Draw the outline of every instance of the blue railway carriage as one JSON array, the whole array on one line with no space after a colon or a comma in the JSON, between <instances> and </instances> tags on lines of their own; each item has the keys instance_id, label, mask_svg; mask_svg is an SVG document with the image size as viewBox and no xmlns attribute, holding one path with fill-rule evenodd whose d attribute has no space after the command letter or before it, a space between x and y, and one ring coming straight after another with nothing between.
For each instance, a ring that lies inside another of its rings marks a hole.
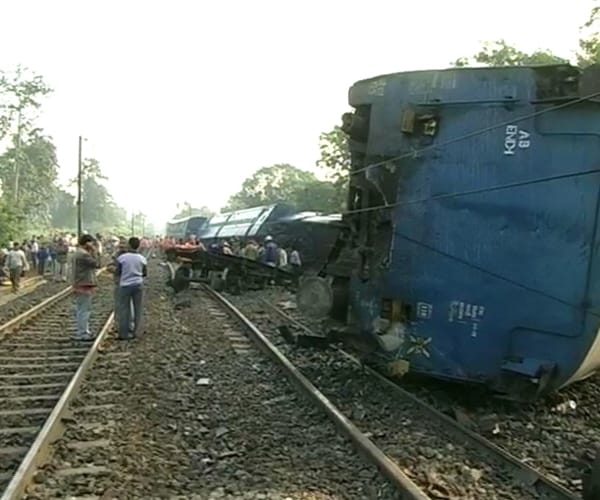
<instances>
[{"instance_id":1,"label":"blue railway carriage","mask_svg":"<svg viewBox=\"0 0 600 500\"><path fill-rule=\"evenodd\" d=\"M269 234L273 223L281 218L295 213L295 209L290 205L283 203L277 203L269 205L256 207L223 213L211 217L203 229L200 237L205 244L236 239L243 242L249 239L253 239L260 240Z\"/></svg>"},{"instance_id":2,"label":"blue railway carriage","mask_svg":"<svg viewBox=\"0 0 600 500\"><path fill-rule=\"evenodd\" d=\"M325 264L342 225L341 214L324 215L316 212L299 212L291 215L284 217L273 223L270 229L271 233L278 243L286 248L294 247L300 252L304 273L312 274L320 271Z\"/></svg>"},{"instance_id":3,"label":"blue railway carriage","mask_svg":"<svg viewBox=\"0 0 600 500\"><path fill-rule=\"evenodd\" d=\"M166 236L181 239L187 239L193 236L198 236L203 229L207 221L207 217L199 216L191 216L177 219L168 222L166 229Z\"/></svg>"},{"instance_id":4,"label":"blue railway carriage","mask_svg":"<svg viewBox=\"0 0 600 500\"><path fill-rule=\"evenodd\" d=\"M533 398L587 377L600 367L600 72L597 66L583 70L567 65L527 67L471 68L397 73L359 81L349 91L349 101L355 112L343 116L343 128L349 136L352 163L348 201L346 248L356 261L345 278L346 290L332 289L320 295L331 307L342 293L348 327L345 334L369 338L376 346L376 356L397 373L414 372L440 378L481 383L508 395ZM299 300L327 288L327 279L299 292Z\"/></svg>"}]
</instances>

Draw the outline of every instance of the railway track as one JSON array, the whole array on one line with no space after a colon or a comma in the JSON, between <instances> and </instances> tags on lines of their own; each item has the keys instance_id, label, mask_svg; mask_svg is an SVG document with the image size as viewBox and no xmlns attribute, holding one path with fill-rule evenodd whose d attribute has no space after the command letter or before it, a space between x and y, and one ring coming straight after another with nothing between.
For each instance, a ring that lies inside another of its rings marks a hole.
<instances>
[{"instance_id":1,"label":"railway track","mask_svg":"<svg viewBox=\"0 0 600 500\"><path fill-rule=\"evenodd\" d=\"M68 292L37 306L37 311L0 329L0 432L0 483L5 490L1 500L23 498L63 498L67 492L91 498L121 498L118 493L112 496L107 485L116 480L115 471L125 458L112 448L112 437L117 433L114 413L122 395L105 384L108 379L124 372L122 362L128 363L129 351L104 346L112 319L112 286L100 287L93 318L99 336L91 346L76 345L69 341L63 325L72 323ZM220 294L207 288L201 292L243 325L249 336L277 365L301 392L332 420L338 428L401 494L401 498L424 500L430 498L575 499L574 494L417 399L374 372L359 366L353 358L340 351L303 351L287 344L275 329L283 320L290 329L307 330L305 326L273 304L254 301L256 310L242 311ZM236 327L224 328L235 353L242 358L251 347ZM220 323L227 324L225 313L212 312ZM181 486L178 492L190 494L189 486ZM96 360L93 378L89 369ZM132 454L139 457L137 448Z\"/></svg>"},{"instance_id":2,"label":"railway track","mask_svg":"<svg viewBox=\"0 0 600 500\"><path fill-rule=\"evenodd\" d=\"M292 331L315 335L309 328L270 302L254 300L251 306L246 299L235 298L244 312L214 291L210 291L213 297L244 324L251 335L271 357L281 363L287 375L309 395L339 426L341 421L349 422L351 417L355 423L353 430L345 429L347 435L385 474L407 498L448 498L509 498L516 499L539 498L569 500L580 498L576 494L478 434L465 427L373 370L360 364L355 358L342 350L332 349L322 352L298 349L286 342L278 331L281 327L281 320ZM321 392L318 396L314 389L307 389L299 372L310 378ZM281 352L285 353L292 361L284 361ZM358 429L363 430L362 438L357 437ZM368 450L378 449L377 453Z\"/></svg>"},{"instance_id":3,"label":"railway track","mask_svg":"<svg viewBox=\"0 0 600 500\"><path fill-rule=\"evenodd\" d=\"M99 335L93 343L84 343L71 340L73 308L70 288L64 289L0 326L0 489L3 493L2 500L20 498L36 469L43 461L49 450L50 443L61 435L63 428L62 422L85 374L97 355L101 342L107 335L112 318L113 299L110 278L100 271L98 292L94 300L94 307L91 319L91 329Z\"/></svg>"},{"instance_id":4,"label":"railway track","mask_svg":"<svg viewBox=\"0 0 600 500\"><path fill-rule=\"evenodd\" d=\"M13 293L10 284L3 284L0 288L0 306L1 306L15 299L16 298L29 293L33 291L38 287L47 282L43 276L32 276L34 277L25 278L21 283L21 289L18 294Z\"/></svg>"},{"instance_id":5,"label":"railway track","mask_svg":"<svg viewBox=\"0 0 600 500\"><path fill-rule=\"evenodd\" d=\"M28 499L67 498L106 499L117 498L137 498L260 499L285 498L321 500L330 499L333 491L342 491L347 498L394 498L393 490L355 457L320 414L307 407L280 378L274 365L249 345L243 334L211 298L202 295L201 308L190 308L176 316L171 304L165 300L163 285L149 280L148 299L154 305L148 311L150 333L133 346L136 356L128 359L127 345L107 344L85 380L81 367L69 386L80 385L79 395L68 398L63 396L30 449L1 500L21 498L24 490ZM414 494L405 498L426 499L414 489ZM56 440L54 429L58 427L63 438ZM230 336L232 350L221 334ZM191 336L190 327L203 326ZM93 347L86 357L98 355ZM109 389L102 382L112 379Z\"/></svg>"}]
</instances>

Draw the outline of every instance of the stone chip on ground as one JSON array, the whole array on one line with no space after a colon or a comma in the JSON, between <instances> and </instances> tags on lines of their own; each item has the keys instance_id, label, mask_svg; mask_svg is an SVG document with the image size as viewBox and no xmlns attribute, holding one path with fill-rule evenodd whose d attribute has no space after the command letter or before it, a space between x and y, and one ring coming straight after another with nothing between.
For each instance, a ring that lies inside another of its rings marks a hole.
<instances>
[{"instance_id":1,"label":"stone chip on ground","mask_svg":"<svg viewBox=\"0 0 600 500\"><path fill-rule=\"evenodd\" d=\"M266 499L392 499L398 496L372 466L366 463L337 432L329 420L298 395L275 366L256 349L237 356L224 333L226 329L237 328L234 322L208 311L216 306L198 290L189 294L190 307L176 311L172 298L165 299L162 270L151 265L146 298L146 333L138 341L107 346L104 354L109 355L114 349L130 351L130 361L112 372L100 369L93 376L107 379L107 389L122 392L111 415L115 422L111 436L111 466L115 475L108 479L96 478L95 491L104 491L105 498ZM81 494L90 486L81 485Z\"/></svg>"}]
</instances>

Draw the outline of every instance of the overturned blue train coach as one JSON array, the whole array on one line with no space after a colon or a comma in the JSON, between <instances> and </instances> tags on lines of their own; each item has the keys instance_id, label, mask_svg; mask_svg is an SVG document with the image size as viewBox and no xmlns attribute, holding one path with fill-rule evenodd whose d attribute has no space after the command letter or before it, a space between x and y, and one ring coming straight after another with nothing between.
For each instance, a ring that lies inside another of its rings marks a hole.
<instances>
[{"instance_id":1,"label":"overturned blue train coach","mask_svg":"<svg viewBox=\"0 0 600 500\"><path fill-rule=\"evenodd\" d=\"M397 73L359 81L349 89L349 102L355 111L343 116L343 128L349 138L352 161L344 237L340 238L319 278L307 279L298 293L299 306L314 315L345 322L341 334L369 340L362 347L396 373L413 372L439 378L481 383L508 395L532 398L585 378L600 367L600 235L598 231L600 208L600 69L597 65L583 70L567 65L531 67L473 68Z\"/></svg>"},{"instance_id":2,"label":"overturned blue train coach","mask_svg":"<svg viewBox=\"0 0 600 500\"><path fill-rule=\"evenodd\" d=\"M167 225L166 235L184 239L194 236L207 245L227 241L231 243L236 240L243 244L251 239L261 242L268 235L272 236L276 242L284 247L296 247L299 251L306 270L318 269L324 264L341 226L341 217L337 215L324 216L314 212L300 212L291 204L281 202L268 205L260 206L217 214L209 218L193 216L171 221Z\"/></svg>"}]
</instances>

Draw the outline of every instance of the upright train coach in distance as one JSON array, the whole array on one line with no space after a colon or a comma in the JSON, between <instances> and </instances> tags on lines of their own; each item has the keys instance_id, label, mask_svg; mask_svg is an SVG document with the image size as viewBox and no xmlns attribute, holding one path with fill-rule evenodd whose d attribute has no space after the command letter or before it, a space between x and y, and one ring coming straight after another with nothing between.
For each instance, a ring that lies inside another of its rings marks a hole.
<instances>
[{"instance_id":1,"label":"upright train coach in distance","mask_svg":"<svg viewBox=\"0 0 600 500\"><path fill-rule=\"evenodd\" d=\"M600 235L598 231L600 207L600 66L583 70L567 65L527 67L471 68L397 73L359 81L349 91L349 101L355 112L344 116L343 128L349 137L352 161L345 238L341 238L320 278L308 279L298 293L298 303L312 314L321 314L346 322L343 333L369 339L379 361L399 373L412 372L440 378L484 384L511 397L531 399L590 376L600 365ZM355 259L345 276L327 273L341 258Z\"/></svg>"}]
</instances>

